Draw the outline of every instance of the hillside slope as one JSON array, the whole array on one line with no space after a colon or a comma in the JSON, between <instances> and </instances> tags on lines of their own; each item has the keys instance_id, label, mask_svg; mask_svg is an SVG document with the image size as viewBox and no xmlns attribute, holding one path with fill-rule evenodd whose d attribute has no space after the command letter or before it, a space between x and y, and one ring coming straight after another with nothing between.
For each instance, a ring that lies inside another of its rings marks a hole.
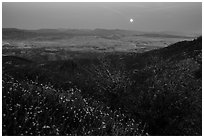
<instances>
[{"instance_id":1,"label":"hillside slope","mask_svg":"<svg viewBox=\"0 0 204 138\"><path fill-rule=\"evenodd\" d=\"M202 54L202 36L192 41L185 41L174 44L168 47L139 54L119 55L111 55L106 57L106 60L102 60L101 65L91 69L92 78L90 80L87 84L93 84L92 87L96 86L93 95L97 92L102 93L100 92L106 93L102 96L98 96L112 106L117 107L121 107L126 111L132 114L146 122L148 127L148 131L150 135L201 135L202 129Z\"/></svg>"},{"instance_id":2,"label":"hillside slope","mask_svg":"<svg viewBox=\"0 0 204 138\"><path fill-rule=\"evenodd\" d=\"M31 65L28 60L16 57L3 57L2 104L3 104L2 115L3 113L2 127L3 135L166 135L202 135L202 36L194 40L176 43L168 47L143 53L107 53L101 56L97 56L96 59L76 59L65 61L58 61L39 63L33 61Z\"/></svg>"},{"instance_id":3,"label":"hillside slope","mask_svg":"<svg viewBox=\"0 0 204 138\"><path fill-rule=\"evenodd\" d=\"M148 117L153 130L155 134L157 133L172 135L196 135L201 134L202 123L202 37L200 37L192 41L186 41L177 43L165 48L158 50L149 52L144 54L148 57L149 62L144 69L142 69L143 74L149 74L148 78L144 81L146 86L148 86L146 90L146 94L149 99L146 101L146 103L144 99L142 105L146 107L147 109L143 115L145 114L149 116L148 112L151 113L151 117ZM149 118L153 118L152 120ZM149 107L146 106L149 105Z\"/></svg>"}]
</instances>

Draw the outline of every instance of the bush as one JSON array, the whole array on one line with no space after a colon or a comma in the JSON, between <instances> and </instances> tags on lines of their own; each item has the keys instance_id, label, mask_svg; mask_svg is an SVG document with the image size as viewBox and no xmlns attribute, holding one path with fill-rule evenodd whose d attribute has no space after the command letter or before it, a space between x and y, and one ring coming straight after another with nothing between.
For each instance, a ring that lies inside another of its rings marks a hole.
<instances>
[{"instance_id":1,"label":"bush","mask_svg":"<svg viewBox=\"0 0 204 138\"><path fill-rule=\"evenodd\" d=\"M111 107L105 105L101 102L89 97L88 98L82 97L81 92L78 88L71 88L67 91L56 89L50 84L48 85L26 80L20 82L14 79L12 76L4 74L3 79L3 120L2 124L3 126L3 135L149 135L145 131L145 125L140 121L134 119L127 116L120 110L113 110L109 108Z\"/></svg>"}]
</instances>

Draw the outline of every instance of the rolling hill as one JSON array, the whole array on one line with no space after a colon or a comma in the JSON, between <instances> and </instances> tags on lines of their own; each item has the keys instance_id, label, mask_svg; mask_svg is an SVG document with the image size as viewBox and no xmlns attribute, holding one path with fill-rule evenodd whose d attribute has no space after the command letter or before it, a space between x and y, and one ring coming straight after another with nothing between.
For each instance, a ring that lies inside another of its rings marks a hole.
<instances>
[{"instance_id":1,"label":"rolling hill","mask_svg":"<svg viewBox=\"0 0 204 138\"><path fill-rule=\"evenodd\" d=\"M3 135L157 135L179 135L183 136L190 135L202 135L202 37L189 41L183 41L170 45L166 47L142 53L130 52L106 52L89 56L89 52L79 52L80 56L67 60L45 61L37 62L39 54L32 54L37 57L31 61L17 56L3 56L2 102L3 106L2 113L2 129ZM51 35L54 30L43 30ZM101 31L105 34L104 30L94 30L101 33ZM15 30L17 35L20 30ZM36 33L32 33L32 38ZM16 35L8 36L12 38Z\"/></svg>"}]
</instances>

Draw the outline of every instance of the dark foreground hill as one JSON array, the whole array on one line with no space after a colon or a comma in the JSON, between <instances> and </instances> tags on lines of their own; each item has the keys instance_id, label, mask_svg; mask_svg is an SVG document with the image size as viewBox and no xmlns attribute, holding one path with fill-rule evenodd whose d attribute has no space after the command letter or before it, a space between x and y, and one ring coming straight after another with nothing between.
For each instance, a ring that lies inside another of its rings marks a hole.
<instances>
[{"instance_id":1,"label":"dark foreground hill","mask_svg":"<svg viewBox=\"0 0 204 138\"><path fill-rule=\"evenodd\" d=\"M12 57L3 57L2 104L2 131L3 135L184 135L202 135L202 36L192 41L185 41L177 43L165 48L144 53L110 53L98 56L94 59L76 59L64 61L57 61L41 63L36 63L35 61L29 62L25 59Z\"/></svg>"}]
</instances>

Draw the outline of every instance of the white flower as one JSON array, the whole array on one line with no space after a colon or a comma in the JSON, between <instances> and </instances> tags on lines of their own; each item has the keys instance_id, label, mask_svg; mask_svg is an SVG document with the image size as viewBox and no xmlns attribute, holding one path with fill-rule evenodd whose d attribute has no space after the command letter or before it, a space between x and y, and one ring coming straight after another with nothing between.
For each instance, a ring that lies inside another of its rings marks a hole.
<instances>
[{"instance_id":1,"label":"white flower","mask_svg":"<svg viewBox=\"0 0 204 138\"><path fill-rule=\"evenodd\" d=\"M50 126L43 126L43 128L50 128Z\"/></svg>"}]
</instances>

